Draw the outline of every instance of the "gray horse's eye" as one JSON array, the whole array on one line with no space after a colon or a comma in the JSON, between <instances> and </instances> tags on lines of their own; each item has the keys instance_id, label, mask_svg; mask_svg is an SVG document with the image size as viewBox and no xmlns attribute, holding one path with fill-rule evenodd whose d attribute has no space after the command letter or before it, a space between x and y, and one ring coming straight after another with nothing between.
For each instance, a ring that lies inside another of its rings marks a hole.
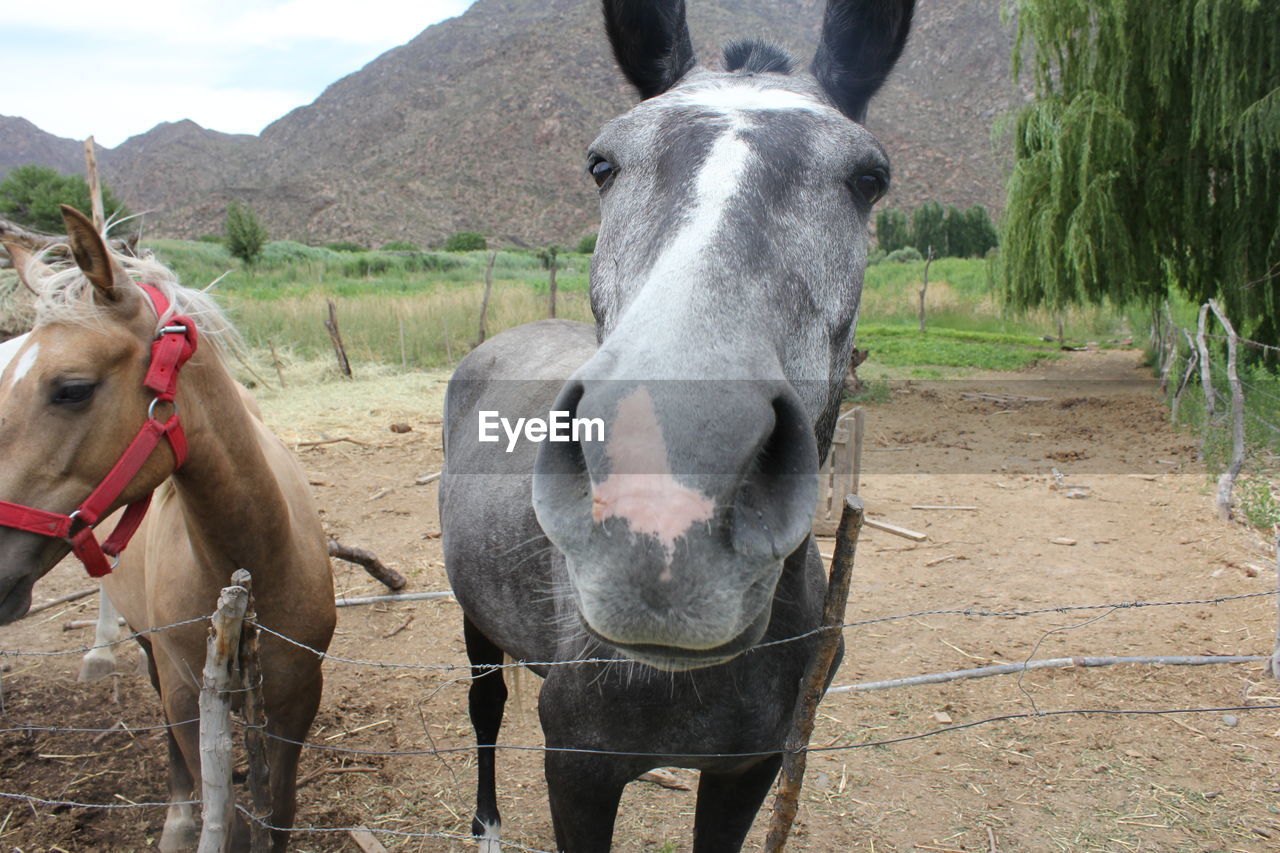
<instances>
[{"instance_id":1,"label":"gray horse's eye","mask_svg":"<svg viewBox=\"0 0 1280 853\"><path fill-rule=\"evenodd\" d=\"M889 177L886 171L878 167L865 173L860 174L851 179L850 184L853 191L864 203L871 205L875 203L885 195L889 186Z\"/></svg>"},{"instance_id":2,"label":"gray horse's eye","mask_svg":"<svg viewBox=\"0 0 1280 853\"><path fill-rule=\"evenodd\" d=\"M613 164L603 158L597 157L593 157L589 160L588 169L597 186L601 187L615 171Z\"/></svg>"}]
</instances>

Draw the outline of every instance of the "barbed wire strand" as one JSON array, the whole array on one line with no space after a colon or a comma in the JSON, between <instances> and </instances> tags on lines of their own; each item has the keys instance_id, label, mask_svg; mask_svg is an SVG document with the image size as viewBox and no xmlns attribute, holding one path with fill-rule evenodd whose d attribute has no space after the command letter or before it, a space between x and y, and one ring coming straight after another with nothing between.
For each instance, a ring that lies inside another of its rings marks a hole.
<instances>
[{"instance_id":1,"label":"barbed wire strand","mask_svg":"<svg viewBox=\"0 0 1280 853\"><path fill-rule=\"evenodd\" d=\"M0 729L0 734L35 733L84 734L132 734L167 730L186 725L197 724L199 717L180 722L145 726L124 727L120 724L107 728L64 727L50 726L26 725Z\"/></svg>"},{"instance_id":2,"label":"barbed wire strand","mask_svg":"<svg viewBox=\"0 0 1280 853\"><path fill-rule=\"evenodd\" d=\"M30 803L54 807L65 807L110 810L161 807L192 805L196 806L201 804L200 800L152 802L96 803L84 803L66 800L55 800L36 797L31 795L5 792L0 792L0 798L23 801Z\"/></svg>"},{"instance_id":3,"label":"barbed wire strand","mask_svg":"<svg viewBox=\"0 0 1280 853\"><path fill-rule=\"evenodd\" d=\"M37 652L0 649L0 657L52 657L85 654L96 649L108 648L132 641L144 636L155 634L196 623L209 621L210 616L206 615L185 620L168 625L139 631L114 641L91 646L85 646L70 650Z\"/></svg>"}]
</instances>

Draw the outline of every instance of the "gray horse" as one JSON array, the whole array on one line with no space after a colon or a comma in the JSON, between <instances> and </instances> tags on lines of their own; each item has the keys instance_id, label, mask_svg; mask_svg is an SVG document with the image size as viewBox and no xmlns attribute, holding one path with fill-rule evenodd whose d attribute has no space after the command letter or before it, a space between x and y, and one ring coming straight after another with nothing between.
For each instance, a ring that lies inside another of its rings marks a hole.
<instances>
[{"instance_id":1,"label":"gray horse","mask_svg":"<svg viewBox=\"0 0 1280 853\"><path fill-rule=\"evenodd\" d=\"M683 0L604 0L605 24L618 64L644 100L607 124L589 150L587 170L600 188L602 221L590 279L595 328L557 320L530 324L497 336L464 358L447 389L440 505L446 567L460 605L473 677L468 704L479 747L477 809L472 829L486 852L499 849L494 750L507 694L501 668L504 652L545 678L539 701L551 811L558 849L572 853L609 850L622 787L649 768L672 765L701 769L694 830L694 851L738 851L778 770L801 674L812 655L826 580L811 533L819 461L828 450L854 337L872 206L888 188L889 164L881 145L859 122L905 46L914 0L829 0L812 74L794 73L791 58L765 43L741 42L726 47L722 72L695 65Z\"/></svg>"}]
</instances>

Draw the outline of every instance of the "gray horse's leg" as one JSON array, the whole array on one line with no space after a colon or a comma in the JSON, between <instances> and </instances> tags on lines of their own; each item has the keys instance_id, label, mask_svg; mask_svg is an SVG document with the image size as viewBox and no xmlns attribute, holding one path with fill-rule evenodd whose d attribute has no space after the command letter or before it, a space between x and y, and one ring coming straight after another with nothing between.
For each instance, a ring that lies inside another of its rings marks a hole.
<instances>
[{"instance_id":1,"label":"gray horse's leg","mask_svg":"<svg viewBox=\"0 0 1280 853\"><path fill-rule=\"evenodd\" d=\"M732 853L740 850L753 821L772 785L781 764L781 756L766 759L739 774L717 774L704 771L700 778L697 797L694 837L694 853Z\"/></svg>"},{"instance_id":2,"label":"gray horse's leg","mask_svg":"<svg viewBox=\"0 0 1280 853\"><path fill-rule=\"evenodd\" d=\"M468 657L471 664L472 681L469 691L469 713L476 736L478 755L476 809L472 824L473 835L479 840L480 853L498 853L501 823L496 797L495 744L501 725L505 703L508 693L500 666L503 661L503 652L478 629L469 618L464 616L464 635Z\"/></svg>"},{"instance_id":3,"label":"gray horse's leg","mask_svg":"<svg viewBox=\"0 0 1280 853\"><path fill-rule=\"evenodd\" d=\"M620 799L626 783L637 774L629 765L625 769L620 761L606 756L554 751L554 742L548 733L547 746L552 749L546 753L544 765L557 848L560 853L609 853Z\"/></svg>"}]
</instances>

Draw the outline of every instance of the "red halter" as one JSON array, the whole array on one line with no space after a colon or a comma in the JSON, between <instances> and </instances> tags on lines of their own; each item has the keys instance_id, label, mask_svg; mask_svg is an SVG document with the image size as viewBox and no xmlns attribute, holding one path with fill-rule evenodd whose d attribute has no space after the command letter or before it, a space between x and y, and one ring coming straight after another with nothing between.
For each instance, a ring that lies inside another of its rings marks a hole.
<instances>
[{"instance_id":1,"label":"red halter","mask_svg":"<svg viewBox=\"0 0 1280 853\"><path fill-rule=\"evenodd\" d=\"M152 345L151 362L143 385L155 393L145 422L129 446L103 480L74 512L63 515L0 500L0 525L55 538L68 539L75 556L83 563L90 577L98 578L110 573L118 562L118 558L140 525L151 501L151 492L129 504L111 535L100 545L94 535L93 526L105 515L141 468L162 439L167 439L175 458L175 471L181 467L187 457L187 444L175 403L173 414L163 423L154 417L157 403L174 403L179 371L195 351L198 337L194 322L187 316L174 316L160 331ZM169 302L158 288L145 284L139 284L150 299L159 318L169 309ZM107 555L117 559L108 564Z\"/></svg>"}]
</instances>

